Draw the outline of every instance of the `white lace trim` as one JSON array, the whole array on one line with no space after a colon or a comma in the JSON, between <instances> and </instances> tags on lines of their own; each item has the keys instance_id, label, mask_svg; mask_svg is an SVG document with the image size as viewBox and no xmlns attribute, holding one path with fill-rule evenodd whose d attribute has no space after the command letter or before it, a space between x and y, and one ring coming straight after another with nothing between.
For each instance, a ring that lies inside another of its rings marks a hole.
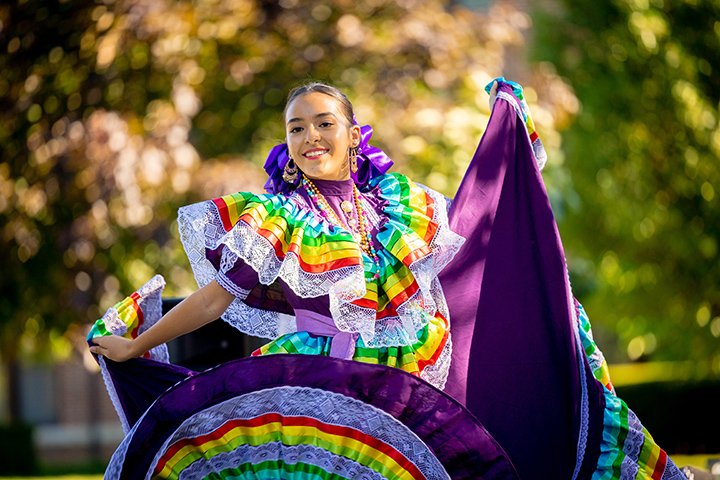
<instances>
[{"instance_id":1,"label":"white lace trim","mask_svg":"<svg viewBox=\"0 0 720 480\"><path fill-rule=\"evenodd\" d=\"M138 334L142 333L159 321L162 316L162 293L166 284L164 278L160 275L156 275L147 282L136 291L139 297L136 301L141 309L143 316L143 321L138 330ZM121 319L118 310L113 306L107 310L101 319L104 324L107 331L114 335L122 336L127 333L127 326ZM157 361L168 363L169 359L168 351L166 345L162 344L150 350L150 358Z\"/></svg>"},{"instance_id":2,"label":"white lace trim","mask_svg":"<svg viewBox=\"0 0 720 480\"><path fill-rule=\"evenodd\" d=\"M584 460L587 446L589 423L589 401L587 387L587 380L585 366L585 356L580 337L580 327L575 308L572 295L570 295L570 307L576 350L579 378L581 388L580 417L580 422L576 452L576 462L572 478L572 480L577 479ZM569 289L569 278L566 267L566 281Z\"/></svg>"},{"instance_id":3,"label":"white lace trim","mask_svg":"<svg viewBox=\"0 0 720 480\"><path fill-rule=\"evenodd\" d=\"M445 205L446 198L441 194L418 184L431 198L435 204L433 220L438 226L438 230L429 244L432 253L410 265L409 268L420 288L410 299L397 308L398 317L391 317L381 320L372 320L375 330L376 338L366 339L363 335L363 340L367 346L376 348L386 346L409 345L418 341L417 334L438 311L450 322L450 317L441 285L437 275L453 258L466 239L451 230L448 225L447 209ZM358 331L362 334L362 330L347 320L349 331Z\"/></svg>"},{"instance_id":4,"label":"white lace trim","mask_svg":"<svg viewBox=\"0 0 720 480\"><path fill-rule=\"evenodd\" d=\"M528 133L527 137L532 149L535 161L539 170L543 169L547 162L547 154L542 143L538 137L534 142L530 140L530 137ZM529 111L525 111L526 105L519 104L516 98L512 95L502 91L497 92L497 98L501 98L510 103L522 121L523 125L527 132L527 126L525 123L526 116L529 115Z\"/></svg>"},{"instance_id":5,"label":"white lace trim","mask_svg":"<svg viewBox=\"0 0 720 480\"><path fill-rule=\"evenodd\" d=\"M420 374L420 378L426 381L440 390L444 390L448 378L451 361L452 351L452 339L449 333L446 344L437 360L434 364L426 366Z\"/></svg>"},{"instance_id":6,"label":"white lace trim","mask_svg":"<svg viewBox=\"0 0 720 480\"><path fill-rule=\"evenodd\" d=\"M225 289L226 291L235 296L237 300L245 300L249 294L251 290L244 289L238 286L223 273L223 271L219 271L216 276L215 279L219 285Z\"/></svg>"},{"instance_id":7,"label":"white lace trim","mask_svg":"<svg viewBox=\"0 0 720 480\"><path fill-rule=\"evenodd\" d=\"M149 480L159 460L170 446L180 440L193 438L210 433L231 419L250 419L271 412L286 416L306 416L330 424L350 427L371 435L395 448L409 460L429 479L441 479L445 480L450 478L441 463L424 442L406 426L384 411L353 398L341 394L308 387L280 386L240 395L208 408L193 415L183 422L158 451L145 477Z\"/></svg>"},{"instance_id":8,"label":"white lace trim","mask_svg":"<svg viewBox=\"0 0 720 480\"><path fill-rule=\"evenodd\" d=\"M450 262L465 240L449 229L444 195L423 187L435 204L433 221L439 226L430 244L431 254L408 266L420 289L397 309L398 316L377 320L375 310L361 307L351 303L365 295L366 287L363 266L354 266L318 274L308 273L301 269L296 255L290 251L283 260L278 259L271 244L246 223L239 221L231 231L225 232L217 209L213 203L208 201L180 208L178 218L180 237L200 288L218 277L218 273L206 256L206 249L214 250L222 245L257 271L260 283L269 285L279 277L299 296L305 298L329 295L330 311L338 329L345 332L360 333L365 345L372 348L409 345L417 341L417 332L423 328L446 301L436 275ZM287 315L264 311L234 301L221 318L245 333L271 339L294 331L294 319ZM297 197L291 196L286 201L294 207L300 209ZM224 252L222 262L227 262Z\"/></svg>"},{"instance_id":9,"label":"white lace trim","mask_svg":"<svg viewBox=\"0 0 720 480\"><path fill-rule=\"evenodd\" d=\"M669 457L665 468L660 480L687 480L688 477L682 471Z\"/></svg>"},{"instance_id":10,"label":"white lace trim","mask_svg":"<svg viewBox=\"0 0 720 480\"><path fill-rule=\"evenodd\" d=\"M238 298L234 300L221 316L222 319L239 330L261 338L274 339L280 336L297 331L296 322L294 316L272 311L264 310L251 307Z\"/></svg>"},{"instance_id":11,"label":"white lace trim","mask_svg":"<svg viewBox=\"0 0 720 480\"><path fill-rule=\"evenodd\" d=\"M165 279L160 275L156 275L137 291L141 298L140 302L144 317L144 321L137 333L141 334L157 323L162 317L162 293L166 284ZM150 358L157 361L165 363L169 363L169 352L166 344L162 344L150 350Z\"/></svg>"},{"instance_id":12,"label":"white lace trim","mask_svg":"<svg viewBox=\"0 0 720 480\"><path fill-rule=\"evenodd\" d=\"M623 407L623 401L604 386L602 386L605 402L603 417L603 432L600 447L600 457L593 474L593 478L610 474L613 470L612 459L617 458L619 448L617 434L617 425L615 419L623 409L627 408L628 426L622 448L623 457L620 469L620 479L628 480L635 479L642 468L643 472L649 476L651 472L646 471L646 464L641 465L639 457L645 441L652 441L651 437L646 437L641 423L635 413L627 407ZM667 457L667 462L661 478L665 480L677 480L686 478L671 459Z\"/></svg>"},{"instance_id":13,"label":"white lace trim","mask_svg":"<svg viewBox=\"0 0 720 480\"><path fill-rule=\"evenodd\" d=\"M145 416L145 413L135 424L126 435L111 457L104 475L104 480L115 480L120 478L122 470L129 446L131 442L135 432Z\"/></svg>"},{"instance_id":14,"label":"white lace trim","mask_svg":"<svg viewBox=\"0 0 720 480\"><path fill-rule=\"evenodd\" d=\"M116 389L109 372L104 357L98 355L98 362L100 367L102 378L109 396L112 404L119 418L124 433L127 434L130 430L129 422L125 414Z\"/></svg>"},{"instance_id":15,"label":"white lace trim","mask_svg":"<svg viewBox=\"0 0 720 480\"><path fill-rule=\"evenodd\" d=\"M341 478L369 480L387 480L384 476L354 461L320 448L304 444L292 446L285 445L279 442L275 442L257 446L243 445L231 451L221 453L210 458L200 458L182 471L179 476L179 480L193 480L207 477L212 474L235 468L245 463L255 464L265 461L280 461L287 465L294 465L300 462L322 468L327 472L331 472Z\"/></svg>"},{"instance_id":16,"label":"white lace trim","mask_svg":"<svg viewBox=\"0 0 720 480\"><path fill-rule=\"evenodd\" d=\"M138 331L139 335L159 321L162 317L162 293L166 284L164 278L160 275L155 275L135 292L139 295L137 302L143 314L143 322ZM116 389L104 358L98 355L98 361L105 386L112 403L120 420L124 432L127 433L130 429L129 420L124 412ZM127 332L127 325L120 319L118 311L114 306L107 310L102 319L107 330L114 335L124 336ZM162 344L151 349L149 355L151 359L165 363L169 363L169 355L167 345Z\"/></svg>"},{"instance_id":17,"label":"white lace trim","mask_svg":"<svg viewBox=\"0 0 720 480\"><path fill-rule=\"evenodd\" d=\"M223 244L258 273L260 283L270 286L278 277L283 279L297 295L305 298L316 297L327 294L333 286L342 280L362 284L362 294L364 294L364 275L362 266L355 266L319 274L305 272L300 267L297 255L292 252L287 253L284 260L278 259L272 245L245 222L240 221L228 232L224 231L219 213L211 200L180 208L178 218L180 237L189 259L199 285L204 286L215 278L217 272L205 255L205 249L214 250ZM361 291L357 287L346 289L356 295ZM286 201L294 202L292 197Z\"/></svg>"}]
</instances>

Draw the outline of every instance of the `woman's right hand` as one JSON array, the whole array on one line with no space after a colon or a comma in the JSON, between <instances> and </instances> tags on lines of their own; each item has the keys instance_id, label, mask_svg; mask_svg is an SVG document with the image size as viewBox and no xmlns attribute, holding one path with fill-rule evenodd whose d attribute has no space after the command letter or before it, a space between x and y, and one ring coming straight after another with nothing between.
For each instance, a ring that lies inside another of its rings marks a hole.
<instances>
[{"instance_id":1,"label":"woman's right hand","mask_svg":"<svg viewBox=\"0 0 720 480\"><path fill-rule=\"evenodd\" d=\"M90 351L95 354L101 355L111 360L118 362L122 362L140 355L134 351L133 340L119 336L113 335L108 336L103 336L92 338L94 345L90 347Z\"/></svg>"},{"instance_id":2,"label":"woman's right hand","mask_svg":"<svg viewBox=\"0 0 720 480\"><path fill-rule=\"evenodd\" d=\"M498 85L497 79L496 81L494 81L489 93L489 100L488 98L490 112L492 110L497 97Z\"/></svg>"}]
</instances>

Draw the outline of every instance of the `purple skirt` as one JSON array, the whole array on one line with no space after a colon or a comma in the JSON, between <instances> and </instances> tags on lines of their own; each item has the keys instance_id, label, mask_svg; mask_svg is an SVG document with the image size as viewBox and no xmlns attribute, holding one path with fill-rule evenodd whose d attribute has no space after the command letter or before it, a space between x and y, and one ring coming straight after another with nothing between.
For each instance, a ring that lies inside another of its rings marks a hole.
<instances>
[{"instance_id":1,"label":"purple skirt","mask_svg":"<svg viewBox=\"0 0 720 480\"><path fill-rule=\"evenodd\" d=\"M332 479L379 479L383 478L432 479L507 479L518 478L514 467L501 447L470 412L448 395L416 377L394 368L326 357L298 355L272 355L232 361L200 373L145 359L136 359L123 363L105 362L119 400L132 428L113 456L106 472L106 478L140 479L145 478ZM153 401L153 391L168 388Z\"/></svg>"}]
</instances>

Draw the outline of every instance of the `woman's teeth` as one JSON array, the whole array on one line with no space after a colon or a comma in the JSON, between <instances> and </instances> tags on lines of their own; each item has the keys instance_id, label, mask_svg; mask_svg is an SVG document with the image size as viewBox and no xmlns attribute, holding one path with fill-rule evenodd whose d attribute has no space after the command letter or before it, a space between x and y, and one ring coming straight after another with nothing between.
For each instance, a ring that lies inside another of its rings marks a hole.
<instances>
[{"instance_id":1,"label":"woman's teeth","mask_svg":"<svg viewBox=\"0 0 720 480\"><path fill-rule=\"evenodd\" d=\"M322 155L328 151L324 150L320 150L318 151L314 151L306 153L305 156L308 158L314 158Z\"/></svg>"}]
</instances>

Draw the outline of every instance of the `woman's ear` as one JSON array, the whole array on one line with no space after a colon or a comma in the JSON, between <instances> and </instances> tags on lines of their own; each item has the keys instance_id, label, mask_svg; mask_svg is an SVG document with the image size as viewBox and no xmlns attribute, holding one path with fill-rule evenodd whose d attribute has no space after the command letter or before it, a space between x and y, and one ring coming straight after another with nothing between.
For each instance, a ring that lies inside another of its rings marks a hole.
<instances>
[{"instance_id":1,"label":"woman's ear","mask_svg":"<svg viewBox=\"0 0 720 480\"><path fill-rule=\"evenodd\" d=\"M359 126L357 125L352 125L350 128L350 140L351 138L350 146L352 147L356 147L359 145L361 137L361 130Z\"/></svg>"}]
</instances>

